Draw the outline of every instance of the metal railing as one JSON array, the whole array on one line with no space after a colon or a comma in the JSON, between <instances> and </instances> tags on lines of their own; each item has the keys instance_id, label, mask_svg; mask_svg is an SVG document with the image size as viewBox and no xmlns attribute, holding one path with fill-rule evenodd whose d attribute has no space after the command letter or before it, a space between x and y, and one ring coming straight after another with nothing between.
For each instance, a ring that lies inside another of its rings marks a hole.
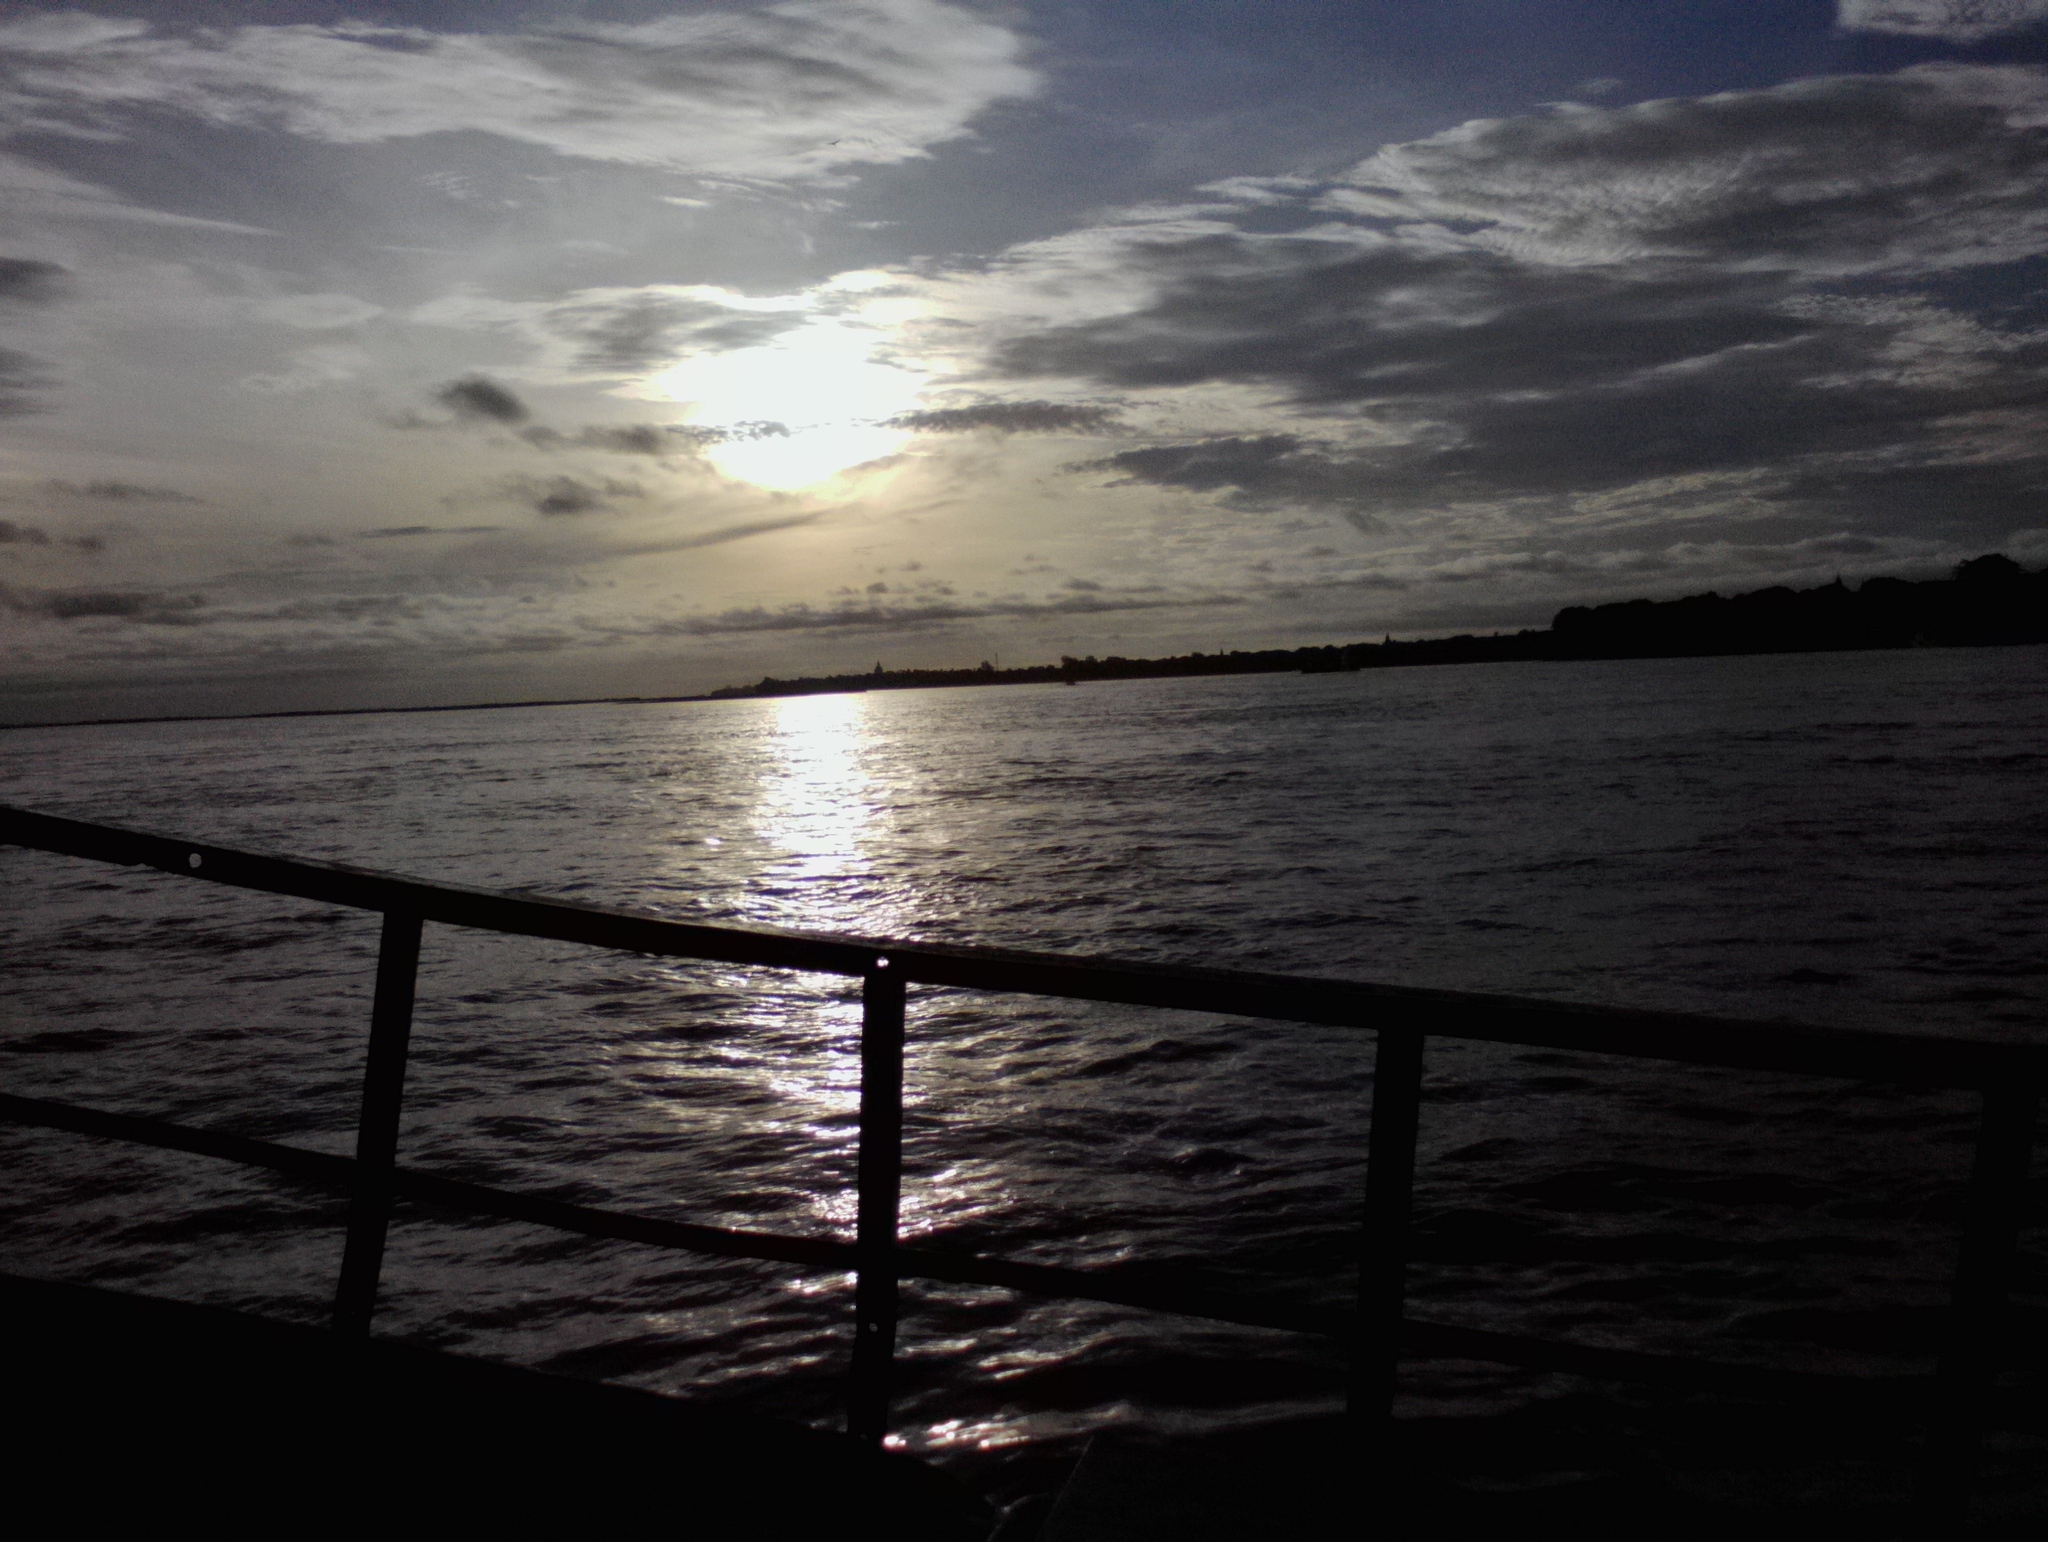
<instances>
[{"instance_id":1,"label":"metal railing","mask_svg":"<svg viewBox=\"0 0 2048 1542\"><path fill-rule=\"evenodd\" d=\"M1350 1407L1356 1415L1389 1415L1401 1357L1474 1359L1621 1381L1671 1383L1744 1396L1840 1398L1860 1403L1887 1389L1925 1404L1923 1496L1952 1498L1967 1483L1997 1360L2048 1047L1563 1004L1548 1001L1334 980L689 922L253 853L0 806L1 843L383 914L356 1154L353 1159L145 1118L0 1093L0 1119L217 1157L345 1190L351 1196L333 1326L346 1334L369 1332L391 1207L399 1199L606 1238L856 1275L855 1330L846 1426L863 1442L885 1437L900 1278L988 1286L1332 1337L1350 1350ZM1434 1036L1619 1056L1979 1091L1984 1099L1943 1352L1935 1378L1830 1376L1527 1338L1407 1317L1407 1245L1426 1038ZM898 1238L906 988L910 983L1349 1027L1377 1034L1356 1312L1209 1289L1191 1277L1113 1274L901 1246ZM490 1188L397 1166L397 1138L422 927L428 922L639 953L860 978L863 996L856 1233L853 1243L666 1221Z\"/></svg>"}]
</instances>

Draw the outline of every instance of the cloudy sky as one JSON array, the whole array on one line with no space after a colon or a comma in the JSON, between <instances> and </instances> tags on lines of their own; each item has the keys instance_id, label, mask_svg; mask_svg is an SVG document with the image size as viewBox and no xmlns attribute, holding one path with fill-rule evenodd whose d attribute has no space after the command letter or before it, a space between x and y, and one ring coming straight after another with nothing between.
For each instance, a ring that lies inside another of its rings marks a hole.
<instances>
[{"instance_id":1,"label":"cloudy sky","mask_svg":"<svg viewBox=\"0 0 2048 1542\"><path fill-rule=\"evenodd\" d=\"M764 674L1280 645L1544 624L1561 604L1940 569L1986 549L2048 562L2048 0L1845 0L1644 5L1633 0L1018 0L791 0L777 4L108 0L85 9L0 4L0 719L695 691Z\"/></svg>"}]
</instances>

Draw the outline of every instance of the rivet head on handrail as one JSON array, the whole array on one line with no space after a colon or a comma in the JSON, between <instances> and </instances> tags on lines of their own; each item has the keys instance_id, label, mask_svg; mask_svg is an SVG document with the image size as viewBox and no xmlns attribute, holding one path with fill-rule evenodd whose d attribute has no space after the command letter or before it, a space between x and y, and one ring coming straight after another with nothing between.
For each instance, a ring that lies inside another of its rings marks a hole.
<instances>
[{"instance_id":1,"label":"rivet head on handrail","mask_svg":"<svg viewBox=\"0 0 2048 1542\"><path fill-rule=\"evenodd\" d=\"M188 864L190 868L196 870L202 867L203 861L201 854L194 852L188 855Z\"/></svg>"}]
</instances>

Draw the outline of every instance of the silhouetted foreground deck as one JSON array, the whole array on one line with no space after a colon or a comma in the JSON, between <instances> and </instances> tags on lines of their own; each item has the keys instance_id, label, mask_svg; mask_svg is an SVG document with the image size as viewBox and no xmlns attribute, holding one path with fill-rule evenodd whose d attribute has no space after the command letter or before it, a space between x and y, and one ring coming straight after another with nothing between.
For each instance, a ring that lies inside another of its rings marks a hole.
<instances>
[{"instance_id":1,"label":"silhouetted foreground deck","mask_svg":"<svg viewBox=\"0 0 2048 1542\"><path fill-rule=\"evenodd\" d=\"M1380 1420L1389 1412L1399 1358L1463 1358L1732 1394L1853 1405L1909 1399L1926 1429L1922 1498L1936 1507L1956 1499L1968 1478L1993 1373L2005 1356L2004 1306L2048 1048L1947 1036L1913 1036L1630 1010L1322 979L688 922L276 857L0 807L0 842L384 914L356 1158L347 1159L220 1132L0 1093L0 1118L217 1157L344 1189L353 1195L333 1324L345 1336L367 1335L394 1198L678 1250L770 1260L857 1276L848 1432L871 1445L886 1433L899 1277L986 1285L1330 1336L1351 1352L1353 1414ZM1517 1337L1412 1319L1404 1315L1407 1234L1425 1040L1429 1034L1594 1053L1981 1091L1984 1107L1942 1364L1937 1379L1828 1377ZM1342 1026L1374 1031L1376 1048L1357 1313L1212 1290L1196 1278L1149 1271L1139 1277L900 1247L898 1237L906 986L913 983ZM394 1165L421 928L427 921L641 953L857 977L863 981L858 1217L854 1242L682 1224L488 1188Z\"/></svg>"},{"instance_id":2,"label":"silhouetted foreground deck","mask_svg":"<svg viewBox=\"0 0 2048 1542\"><path fill-rule=\"evenodd\" d=\"M977 1497L923 1465L838 1436L653 1395L214 1309L0 1276L0 1308L11 1327L7 1358L9 1517L21 1525L30 1496L46 1519L42 1535L191 1534L207 1537L366 1534L473 1536L891 1537L922 1542L979 1542L992 1518Z\"/></svg>"}]
</instances>

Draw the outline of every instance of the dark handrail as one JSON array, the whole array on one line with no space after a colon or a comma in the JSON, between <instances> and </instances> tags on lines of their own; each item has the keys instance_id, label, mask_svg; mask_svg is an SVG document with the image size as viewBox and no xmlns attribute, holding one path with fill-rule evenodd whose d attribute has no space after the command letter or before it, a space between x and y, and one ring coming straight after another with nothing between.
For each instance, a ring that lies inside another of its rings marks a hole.
<instances>
[{"instance_id":1,"label":"dark handrail","mask_svg":"<svg viewBox=\"0 0 2048 1542\"><path fill-rule=\"evenodd\" d=\"M656 1246L856 1273L856 1342L848 1428L869 1442L885 1434L899 1277L980 1284L1336 1337L1352 1348L1354 1413L1387 1415L1397 1356L1475 1358L1614 1379L1665 1381L1755 1395L1866 1399L1871 1392L1936 1392L1942 1427L1927 1439L1922 1491L1929 1505L1951 1506L1969 1479L2009 1273L2048 1048L1954 1035L1913 1035L1556 1003L1543 1000L1293 976L690 922L221 847L0 806L0 842L385 914L357 1155L351 1159L160 1121L0 1093L0 1119L209 1155L347 1189L353 1197L334 1323L341 1331L368 1331L391 1202L398 1198ZM1836 1378L1539 1340L1416 1320L1405 1315L1405 1255L1425 1038L1430 1035L1710 1065L1983 1090L1985 1099L1948 1344L1938 1377ZM1378 1037L1358 1312L1218 1292L1162 1272L1136 1277L901 1247L897 1234L905 991L910 982L1369 1029ZM421 924L426 921L647 954L852 976L864 981L859 1204L855 1243L693 1225L496 1190L396 1166L396 1141Z\"/></svg>"},{"instance_id":2,"label":"dark handrail","mask_svg":"<svg viewBox=\"0 0 2048 1542\"><path fill-rule=\"evenodd\" d=\"M1513 996L782 929L762 926L687 922L560 899L527 896L252 852L0 806L0 842L365 910L410 911L426 921L649 954L864 978L878 955L890 958L897 979L916 983L1367 1029L1404 1028L1450 1037L1722 1066L1976 1089L2048 1081L2048 1048L1945 1034L1917 1035L1557 1002Z\"/></svg>"}]
</instances>

